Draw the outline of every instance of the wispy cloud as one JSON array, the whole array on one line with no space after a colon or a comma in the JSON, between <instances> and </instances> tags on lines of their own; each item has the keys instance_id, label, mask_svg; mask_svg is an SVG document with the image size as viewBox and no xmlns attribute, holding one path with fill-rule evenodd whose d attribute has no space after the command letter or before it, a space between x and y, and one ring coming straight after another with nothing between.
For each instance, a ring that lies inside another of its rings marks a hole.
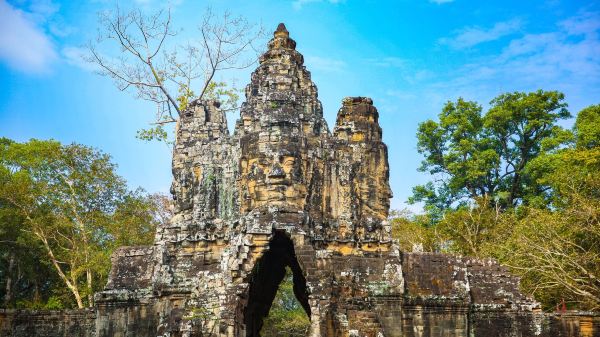
<instances>
[{"instance_id":1,"label":"wispy cloud","mask_svg":"<svg viewBox=\"0 0 600 337\"><path fill-rule=\"evenodd\" d=\"M453 97L457 95L465 95L477 98L481 96L491 97L505 90L535 90L541 88L547 90L561 90L567 94L571 101L590 101L577 96L581 93L600 95L600 43L600 13L585 12L558 23L554 31L526 34L513 39L497 54L489 55L447 74L437 74L446 79L432 86L433 91L446 93L446 97Z\"/></svg>"},{"instance_id":2,"label":"wispy cloud","mask_svg":"<svg viewBox=\"0 0 600 337\"><path fill-rule=\"evenodd\" d=\"M39 25L40 20L44 20L44 15L52 15L57 9L50 6L48 1L44 7L42 1L34 12L25 12L13 7L4 0L0 0L0 44L0 59L11 67L20 71L31 73L42 73L48 71L51 63L57 59L57 55L54 44L50 38Z\"/></svg>"},{"instance_id":3,"label":"wispy cloud","mask_svg":"<svg viewBox=\"0 0 600 337\"><path fill-rule=\"evenodd\" d=\"M597 38L598 31L600 30L600 14L595 12L584 12L579 15L568 19L561 22L560 25L568 34L575 35L587 35L585 36L593 35Z\"/></svg>"},{"instance_id":4,"label":"wispy cloud","mask_svg":"<svg viewBox=\"0 0 600 337\"><path fill-rule=\"evenodd\" d=\"M455 0L429 0L429 2L439 4L444 4L453 2Z\"/></svg>"},{"instance_id":5,"label":"wispy cloud","mask_svg":"<svg viewBox=\"0 0 600 337\"><path fill-rule=\"evenodd\" d=\"M86 48L69 46L61 49L61 54L66 62L71 65L79 68L86 71L96 71L100 68L94 63L89 62L86 58L89 57L89 52Z\"/></svg>"},{"instance_id":6,"label":"wispy cloud","mask_svg":"<svg viewBox=\"0 0 600 337\"><path fill-rule=\"evenodd\" d=\"M438 41L440 44L447 45L455 49L469 48L482 43L497 40L508 35L516 33L522 28L522 22L518 19L514 19L508 21L496 23L493 27L487 29L479 27L467 27L460 30L455 33L454 36L440 39Z\"/></svg>"},{"instance_id":7,"label":"wispy cloud","mask_svg":"<svg viewBox=\"0 0 600 337\"><path fill-rule=\"evenodd\" d=\"M433 76L433 72L418 65L414 61L394 56L389 56L385 57L372 59L367 59L366 62L369 66L373 67L390 68L389 71L394 73L405 82L409 84L415 84L429 79Z\"/></svg>"},{"instance_id":8,"label":"wispy cloud","mask_svg":"<svg viewBox=\"0 0 600 337\"><path fill-rule=\"evenodd\" d=\"M331 58L325 57L311 56L307 56L305 59L307 66L307 68L317 70L331 72L338 72L343 71L346 67L346 62L338 59Z\"/></svg>"},{"instance_id":9,"label":"wispy cloud","mask_svg":"<svg viewBox=\"0 0 600 337\"><path fill-rule=\"evenodd\" d=\"M296 10L301 10L303 6L308 4L313 3L327 2L332 4L336 4L345 2L345 0L294 0L292 3L292 7Z\"/></svg>"},{"instance_id":10,"label":"wispy cloud","mask_svg":"<svg viewBox=\"0 0 600 337\"><path fill-rule=\"evenodd\" d=\"M367 62L372 65L375 66L389 68L402 68L406 67L408 62L405 59L393 56L388 56L390 57L386 57L374 59L368 59Z\"/></svg>"},{"instance_id":11,"label":"wispy cloud","mask_svg":"<svg viewBox=\"0 0 600 337\"><path fill-rule=\"evenodd\" d=\"M394 97L394 98L402 100L411 100L417 98L417 96L415 93L407 91L396 90L394 89L389 89L384 93L388 96Z\"/></svg>"}]
</instances>

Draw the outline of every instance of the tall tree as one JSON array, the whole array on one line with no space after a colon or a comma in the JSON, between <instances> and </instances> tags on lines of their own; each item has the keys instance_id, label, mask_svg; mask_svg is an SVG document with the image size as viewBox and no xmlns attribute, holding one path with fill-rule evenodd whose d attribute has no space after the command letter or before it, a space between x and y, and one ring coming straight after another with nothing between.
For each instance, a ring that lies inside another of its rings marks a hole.
<instances>
[{"instance_id":1,"label":"tall tree","mask_svg":"<svg viewBox=\"0 0 600 337\"><path fill-rule=\"evenodd\" d=\"M238 92L232 84L216 80L216 75L228 70L246 68L256 62L254 43L264 35L261 27L251 24L244 17L234 17L228 11L218 18L209 8L205 13L199 26L199 39L189 41L182 46L174 45L174 38L180 30L174 28L170 8L150 14L143 13L139 8L125 13L117 6L115 10L101 13L100 18L101 29L96 42L89 45L90 54L89 61L97 65L100 74L112 78L119 89L123 91L131 89L138 98L155 103L157 108L152 127L139 132L137 137L148 140L155 139L165 141L169 138L164 125L175 123L192 99L219 99L224 110L232 110L237 108ZM111 57L105 54L110 46L118 48L118 56Z\"/></svg>"},{"instance_id":2,"label":"tall tree","mask_svg":"<svg viewBox=\"0 0 600 337\"><path fill-rule=\"evenodd\" d=\"M555 304L563 298L580 309L597 310L600 306L600 104L583 109L578 115L574 129L574 139L571 146L548 153L535 159L532 166L536 169L538 182L550 190L549 197L552 207L544 209L529 207L522 210L524 216L516 225L510 239L498 251L504 253L498 257L522 276L525 288L536 295L548 306Z\"/></svg>"},{"instance_id":3,"label":"tall tree","mask_svg":"<svg viewBox=\"0 0 600 337\"><path fill-rule=\"evenodd\" d=\"M476 197L474 202L454 209L445 209L442 216L431 226L421 228L399 238L413 238L415 233L425 233L417 237L417 242L427 243L427 238L433 235L438 242L437 247L427 247L478 257L493 257L511 268L513 272L521 276L521 285L527 293L533 294L546 308L551 309L564 299L571 307L593 310L600 308L600 120L600 105L594 105L579 112L573 131L568 133L563 130L545 138L539 146L539 152L526 164L522 174L536 189L531 188L532 194L524 196L525 202L510 210L499 208L499 201ZM393 219L392 224L402 226L400 233L419 225L418 219Z\"/></svg>"},{"instance_id":4,"label":"tall tree","mask_svg":"<svg viewBox=\"0 0 600 337\"><path fill-rule=\"evenodd\" d=\"M418 152L426 156L419 170L428 172L434 176L434 181L415 187L410 202L425 202L425 206L436 219L440 218L443 211L484 197L491 201L499 202L503 208L510 207L527 202L527 197L540 192L538 187L526 173L526 167L530 161L551 148L543 148L542 144L548 139L559 139L560 135L568 132L556 124L558 121L570 117L563 94L555 91L539 91L529 93L516 92L503 94L493 99L489 110L484 115L480 104L459 98L456 102L448 102L439 115L439 121L429 120L420 124L418 130ZM561 142L554 142L553 147L561 146Z\"/></svg>"},{"instance_id":5,"label":"tall tree","mask_svg":"<svg viewBox=\"0 0 600 337\"><path fill-rule=\"evenodd\" d=\"M116 243L146 243L151 241L155 223L153 205L139 192L128 192L124 180L115 173L115 166L107 155L86 146L74 144L64 146L55 141L32 140L26 143L4 142L0 150L0 203L8 205L22 221L23 226L20 230L29 234L30 240L39 244L45 253L43 259L49 263L59 278L71 293L78 307L93 304L92 295L106 275L109 265L109 253Z\"/></svg>"}]
</instances>

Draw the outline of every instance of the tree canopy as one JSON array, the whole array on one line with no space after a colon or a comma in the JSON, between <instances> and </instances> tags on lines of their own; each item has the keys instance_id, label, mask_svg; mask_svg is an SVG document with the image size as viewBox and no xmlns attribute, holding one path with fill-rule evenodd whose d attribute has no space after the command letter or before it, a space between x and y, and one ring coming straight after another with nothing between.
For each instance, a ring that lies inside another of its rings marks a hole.
<instances>
[{"instance_id":1,"label":"tree canopy","mask_svg":"<svg viewBox=\"0 0 600 337\"><path fill-rule=\"evenodd\" d=\"M182 32L173 21L170 8L162 9L155 12L146 12L138 8L127 11L118 6L113 10L99 13L99 31L96 41L90 43L88 61L96 66L100 75L111 78L120 91L130 91L138 98L152 103L156 106L155 115L149 128L139 130L137 137L144 140L155 140L171 142L166 125L176 122L193 99L215 99L220 101L225 111L238 109L239 90L235 87L234 79L219 80L217 76L231 70L247 68L257 61L255 43L264 36L262 27L251 23L244 17L225 12L217 15L209 7L200 18L197 35L188 37L187 41L176 40L176 36Z\"/></svg>"},{"instance_id":2,"label":"tree canopy","mask_svg":"<svg viewBox=\"0 0 600 337\"><path fill-rule=\"evenodd\" d=\"M513 92L500 95L491 101L489 110L484 114L482 106L476 102L466 101L460 98L455 102L447 102L439 116L439 121L427 120L419 125L417 136L418 140L418 151L425 156L420 170L431 174L434 180L426 184L415 187L410 202L424 202L428 211L439 217L442 211L451 207L463 205L478 198L487 197L490 201L497 200L503 208L515 206L522 203L528 203L529 197L541 193L540 188L527 173L527 165L539 155L562 145L569 132L558 125L558 121L571 117L564 101L564 96L561 92L540 90L532 93Z\"/></svg>"},{"instance_id":3,"label":"tree canopy","mask_svg":"<svg viewBox=\"0 0 600 337\"><path fill-rule=\"evenodd\" d=\"M103 286L108 272L111 252L117 246L151 243L158 220L154 215L158 206L141 190L129 191L124 180L115 173L116 166L111 161L109 156L92 148L78 144L63 145L56 141L31 140L25 143L19 143L3 138L0 142L0 213L1 257L8 261L1 273L5 275L4 302L8 305L16 305L19 300L15 292L18 287L34 287L34 294L22 293L24 299L38 303L43 300L40 293L46 286L48 291L57 291L61 294L52 301L67 304L72 301L79 307L92 305L94 292ZM48 280L56 284L39 284L44 280L36 279L35 272L40 269L53 276ZM68 290L69 297L59 291L57 281ZM34 279L27 279L28 275Z\"/></svg>"},{"instance_id":4,"label":"tree canopy","mask_svg":"<svg viewBox=\"0 0 600 337\"><path fill-rule=\"evenodd\" d=\"M494 257L522 277L521 288L539 299L546 309L552 309L564 299L569 307L593 310L600 308L600 192L600 105L592 105L580 111L571 130L561 127L557 123L569 116L562 93L538 91L533 93L519 93L503 94L492 100L490 109L483 115L481 105L460 99L456 102L448 102L439 117L440 121L426 121L420 125L418 133L419 151L425 155L422 168L438 178L424 186L417 186L412 201L425 201L426 213L421 215L396 214L392 217L393 233L405 249L449 252L484 258Z\"/></svg>"}]
</instances>

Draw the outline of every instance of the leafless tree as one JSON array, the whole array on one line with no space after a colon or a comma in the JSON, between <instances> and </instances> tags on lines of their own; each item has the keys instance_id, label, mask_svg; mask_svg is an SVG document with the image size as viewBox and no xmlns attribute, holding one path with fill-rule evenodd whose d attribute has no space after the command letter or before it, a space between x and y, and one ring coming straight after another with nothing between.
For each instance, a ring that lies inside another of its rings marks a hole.
<instances>
[{"instance_id":1,"label":"leafless tree","mask_svg":"<svg viewBox=\"0 0 600 337\"><path fill-rule=\"evenodd\" d=\"M228 11L217 17L211 9L207 9L198 28L199 32L196 40L191 40L183 45L169 46L178 32L173 26L170 8L148 15L137 9L125 13L117 5L116 10L100 13L100 28L96 42L89 44L89 61L97 65L100 74L112 78L121 91L132 90L138 98L155 103L157 108L154 124L157 128L148 138L158 138L155 132L163 130L162 125L176 122L189 102L195 98L203 99L214 98L225 99L224 109L237 109L237 94L227 84L215 81L215 74L226 70L247 68L256 62L256 51L254 44L264 36L262 27L249 23L244 17L234 17ZM120 55L113 57L107 56L103 47L108 44L120 48ZM194 86L198 86L198 96L194 92Z\"/></svg>"},{"instance_id":2,"label":"leafless tree","mask_svg":"<svg viewBox=\"0 0 600 337\"><path fill-rule=\"evenodd\" d=\"M173 200L169 195L162 193L159 192L148 195L150 199L155 206L153 214L159 226L166 226L174 215Z\"/></svg>"}]
</instances>

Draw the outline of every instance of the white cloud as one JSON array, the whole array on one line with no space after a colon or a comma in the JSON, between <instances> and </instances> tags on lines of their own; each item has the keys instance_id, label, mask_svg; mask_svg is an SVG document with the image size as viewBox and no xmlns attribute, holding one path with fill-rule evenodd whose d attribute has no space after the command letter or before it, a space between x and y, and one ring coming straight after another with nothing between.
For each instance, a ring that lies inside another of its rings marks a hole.
<instances>
[{"instance_id":1,"label":"white cloud","mask_svg":"<svg viewBox=\"0 0 600 337\"><path fill-rule=\"evenodd\" d=\"M50 65L57 57L54 45L52 41L38 25L34 16L13 7L4 0L0 0L0 37L0 59L11 67L18 70L31 73L39 73L48 71ZM50 7L40 5L34 14L39 15L52 12Z\"/></svg>"},{"instance_id":2,"label":"white cloud","mask_svg":"<svg viewBox=\"0 0 600 337\"><path fill-rule=\"evenodd\" d=\"M367 59L366 61L370 66L386 68L391 68L388 70L396 73L398 77L402 79L409 84L416 84L430 79L434 74L430 70L424 69L416 64L412 61L398 57L393 56L384 57L375 59Z\"/></svg>"},{"instance_id":3,"label":"white cloud","mask_svg":"<svg viewBox=\"0 0 600 337\"><path fill-rule=\"evenodd\" d=\"M304 59L308 69L312 69L330 72L338 72L343 71L346 66L345 62L341 60L331 58L314 56L309 56Z\"/></svg>"},{"instance_id":4,"label":"white cloud","mask_svg":"<svg viewBox=\"0 0 600 337\"><path fill-rule=\"evenodd\" d=\"M467 48L486 42L497 40L505 36L513 34L519 31L523 25L520 19L514 19L513 20L496 23L492 28L486 29L478 27L470 27L464 28L456 32L455 36L448 38L443 38L438 40L439 44L447 45L455 49Z\"/></svg>"},{"instance_id":5,"label":"white cloud","mask_svg":"<svg viewBox=\"0 0 600 337\"><path fill-rule=\"evenodd\" d=\"M513 39L497 54L483 57L454 71L437 76L445 79L434 84L431 88L432 92L443 93L448 98L460 95L483 101L504 91L558 90L564 92L575 112L585 104L591 104L595 97L600 97L600 25L600 15L596 13L584 13L558 23L554 31L526 34Z\"/></svg>"},{"instance_id":6,"label":"white cloud","mask_svg":"<svg viewBox=\"0 0 600 337\"><path fill-rule=\"evenodd\" d=\"M54 3L50 0L34 0L29 2L28 8L30 13L34 15L39 16L40 21L44 21L48 18L57 13L60 7L59 5Z\"/></svg>"},{"instance_id":7,"label":"white cloud","mask_svg":"<svg viewBox=\"0 0 600 337\"><path fill-rule=\"evenodd\" d=\"M450 3L454 1L455 0L430 0L428 1L432 3L441 4Z\"/></svg>"},{"instance_id":8,"label":"white cloud","mask_svg":"<svg viewBox=\"0 0 600 337\"><path fill-rule=\"evenodd\" d=\"M417 98L417 94L407 91L396 90L390 89L385 92L386 95L402 100L412 100Z\"/></svg>"},{"instance_id":9,"label":"white cloud","mask_svg":"<svg viewBox=\"0 0 600 337\"><path fill-rule=\"evenodd\" d=\"M600 28L600 14L591 12L585 12L577 16L567 19L560 23L560 26L571 35L597 35Z\"/></svg>"},{"instance_id":10,"label":"white cloud","mask_svg":"<svg viewBox=\"0 0 600 337\"><path fill-rule=\"evenodd\" d=\"M341 3L346 1L344 0L296 0L292 2L292 7L296 10L300 10L304 5L312 3L327 2L332 4L336 4Z\"/></svg>"},{"instance_id":11,"label":"white cloud","mask_svg":"<svg viewBox=\"0 0 600 337\"><path fill-rule=\"evenodd\" d=\"M88 71L95 71L99 70L98 66L95 64L87 61L86 58L89 54L89 51L85 48L68 46L62 49L61 53L66 62L71 65L75 66L83 70Z\"/></svg>"}]
</instances>

